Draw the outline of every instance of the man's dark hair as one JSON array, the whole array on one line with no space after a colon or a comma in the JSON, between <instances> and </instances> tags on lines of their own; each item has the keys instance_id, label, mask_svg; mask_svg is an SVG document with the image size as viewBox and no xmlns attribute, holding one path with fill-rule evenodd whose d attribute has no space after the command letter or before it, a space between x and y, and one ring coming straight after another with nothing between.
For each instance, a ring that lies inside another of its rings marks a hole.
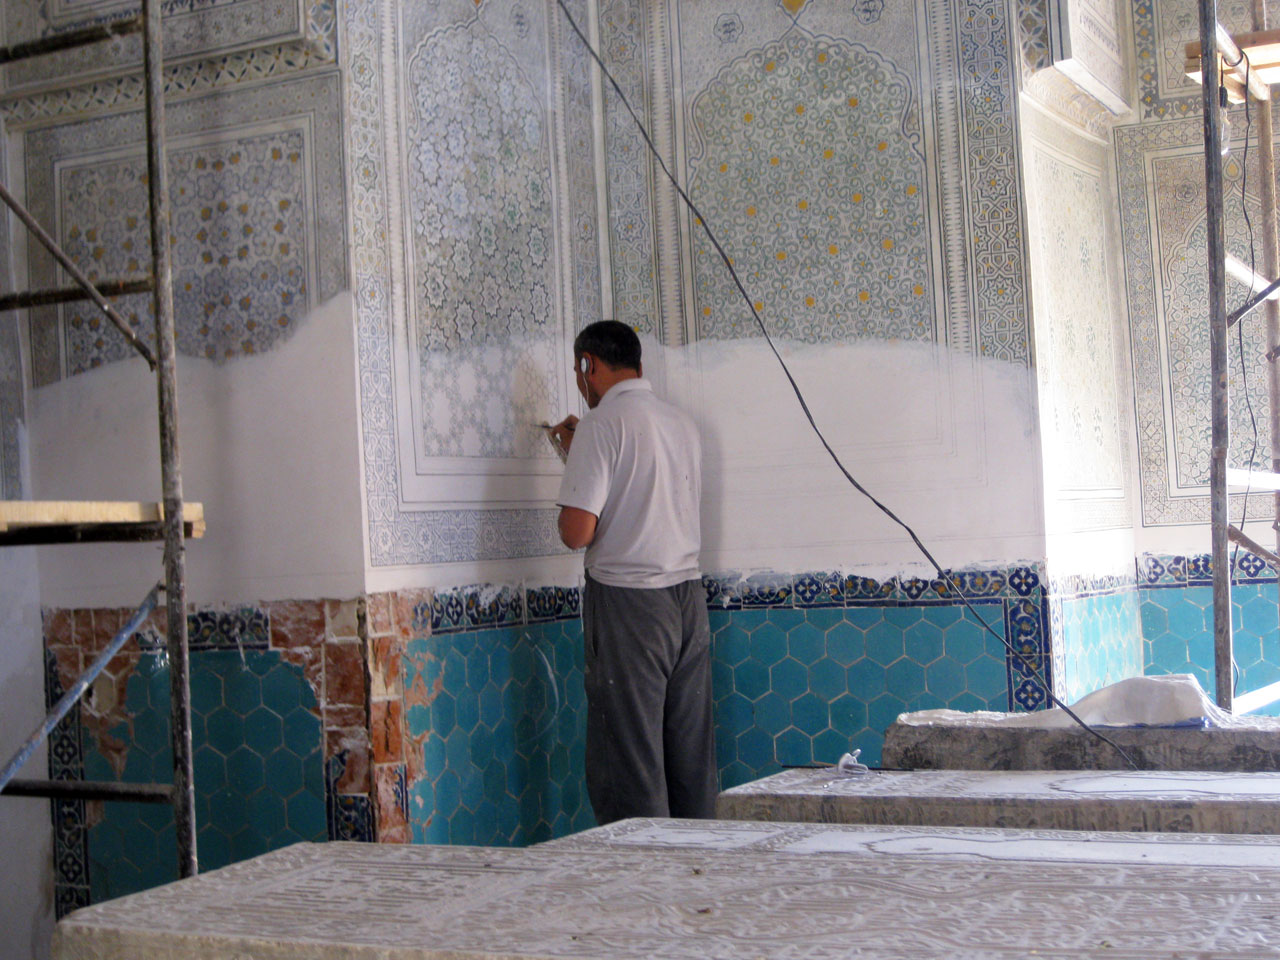
<instances>
[{"instance_id":1,"label":"man's dark hair","mask_svg":"<svg viewBox=\"0 0 1280 960\"><path fill-rule=\"evenodd\" d=\"M614 320L603 320L589 324L578 333L574 342L575 359L588 352L613 368L622 368L638 371L641 363L641 344L635 331L627 324Z\"/></svg>"}]
</instances>

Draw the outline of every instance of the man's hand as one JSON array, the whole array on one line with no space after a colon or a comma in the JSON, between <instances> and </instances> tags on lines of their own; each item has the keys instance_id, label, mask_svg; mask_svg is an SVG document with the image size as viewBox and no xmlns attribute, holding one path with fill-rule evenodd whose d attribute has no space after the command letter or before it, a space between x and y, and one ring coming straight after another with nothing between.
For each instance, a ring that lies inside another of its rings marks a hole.
<instances>
[{"instance_id":1,"label":"man's hand","mask_svg":"<svg viewBox=\"0 0 1280 960\"><path fill-rule=\"evenodd\" d=\"M555 442L567 453L570 449L576 427L579 421L578 417L572 414L548 429Z\"/></svg>"}]
</instances>

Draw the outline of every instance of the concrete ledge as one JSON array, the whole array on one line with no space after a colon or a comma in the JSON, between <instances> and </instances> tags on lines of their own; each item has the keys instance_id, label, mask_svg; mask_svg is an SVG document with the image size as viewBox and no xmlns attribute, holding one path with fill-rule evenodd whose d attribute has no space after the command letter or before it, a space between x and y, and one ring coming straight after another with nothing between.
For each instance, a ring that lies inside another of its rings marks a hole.
<instances>
[{"instance_id":1,"label":"concrete ledge","mask_svg":"<svg viewBox=\"0 0 1280 960\"><path fill-rule=\"evenodd\" d=\"M887 731L882 754L883 767L900 769L1007 770L1124 770L1128 766L1114 749L1081 729L1040 729L975 723L912 725L895 722ZM1260 772L1280 772L1280 717L1239 718L1233 727L1209 729L1179 728L1105 728L1101 731L1131 755L1141 769Z\"/></svg>"}]
</instances>

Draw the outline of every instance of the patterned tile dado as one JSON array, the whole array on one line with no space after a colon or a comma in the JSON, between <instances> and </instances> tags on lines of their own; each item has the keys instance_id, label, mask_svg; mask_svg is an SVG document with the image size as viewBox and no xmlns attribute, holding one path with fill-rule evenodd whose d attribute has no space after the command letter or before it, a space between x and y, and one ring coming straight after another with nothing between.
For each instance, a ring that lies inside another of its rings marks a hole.
<instances>
[{"instance_id":1,"label":"patterned tile dado","mask_svg":"<svg viewBox=\"0 0 1280 960\"><path fill-rule=\"evenodd\" d=\"M346 281L345 246L332 238L344 235L343 183L337 75L329 74L180 102L168 110L170 191L174 207L175 301L179 350L217 362L271 349L295 328L312 306L342 289ZM144 168L139 114L127 114L27 132L27 190L34 215L57 225L61 241L92 277L136 275L147 266ZM89 310L73 305L32 311L33 377L38 385L130 355L120 337ZM150 296L140 295L120 301L144 338L150 337ZM57 285L50 259L34 254L28 271L33 288Z\"/></svg>"},{"instance_id":2,"label":"patterned tile dado","mask_svg":"<svg viewBox=\"0 0 1280 960\"><path fill-rule=\"evenodd\" d=\"M58 918L90 903L90 878L87 823L84 800L58 799L50 801L50 810L53 823L55 912ZM81 705L78 701L51 733L48 740L48 766L50 780L84 780L84 767L81 719ZM65 693L53 651L45 650L45 678L46 707L51 708Z\"/></svg>"},{"instance_id":3,"label":"patterned tile dado","mask_svg":"<svg viewBox=\"0 0 1280 960\"><path fill-rule=\"evenodd\" d=\"M306 5L298 0L283 3L272 0L166 0L161 5L165 22L164 51L167 59L178 60L229 54L241 48L306 38L309 26ZM142 39L137 35L109 43L101 43L5 66L5 86L10 89L58 84L70 78L116 71L126 64L135 65L142 61ZM90 23L117 19L140 11L138 2L122 4L108 0L12 0L4 5L4 32L10 43L46 36Z\"/></svg>"},{"instance_id":4,"label":"patterned tile dado","mask_svg":"<svg viewBox=\"0 0 1280 960\"><path fill-rule=\"evenodd\" d=\"M1213 567L1211 554L1174 555L1145 553L1136 558L1136 575L1138 587L1146 588L1172 586L1211 586L1213 581ZM1277 581L1275 571L1262 559L1244 549L1231 549L1232 584L1268 583Z\"/></svg>"},{"instance_id":5,"label":"patterned tile dado","mask_svg":"<svg viewBox=\"0 0 1280 960\"><path fill-rule=\"evenodd\" d=\"M1135 394L1142 517L1145 525L1208 522L1207 469L1209 450L1207 331L1200 320L1206 272L1203 265L1205 255L1201 124L1197 118L1119 127L1115 136ZM1239 196L1245 174L1240 152L1234 152L1224 164L1228 250L1247 259L1249 247ZM1231 354L1232 404L1232 463L1246 466L1252 445L1252 433L1233 336ZM1264 376L1249 376L1249 395L1257 422L1265 424L1268 404ZM1243 332L1247 357L1260 354L1263 331L1259 323L1246 322ZM1264 430L1260 435L1256 457L1260 463L1270 456ZM1231 513L1237 518L1243 508L1243 495L1234 495ZM1251 499L1250 512L1265 512L1262 495ZM1244 292L1235 286L1228 290L1229 304L1237 303ZM1256 183L1257 170L1251 155L1248 179ZM1260 214L1250 199L1251 214L1256 221Z\"/></svg>"}]
</instances>

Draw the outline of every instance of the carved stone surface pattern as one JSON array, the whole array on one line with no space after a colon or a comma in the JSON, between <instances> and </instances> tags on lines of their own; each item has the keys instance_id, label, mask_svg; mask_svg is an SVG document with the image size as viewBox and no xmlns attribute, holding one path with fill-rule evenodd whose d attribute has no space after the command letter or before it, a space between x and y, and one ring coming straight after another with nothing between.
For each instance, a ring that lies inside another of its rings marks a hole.
<instances>
[{"instance_id":1,"label":"carved stone surface pattern","mask_svg":"<svg viewBox=\"0 0 1280 960\"><path fill-rule=\"evenodd\" d=\"M1269 939L1280 870L1267 865L1239 868L1118 863L955 860L944 871L930 858L815 856L705 849L495 849L329 844L296 846L224 870L82 911L61 924L58 959L134 957L138 948L204 957L259 954L265 941L323 958L368 954L383 957L449 957L461 953L510 957L847 957L853 949L884 957L1025 957L1027 917L1034 914L1042 956L1161 956L1179 950L1229 957L1274 955Z\"/></svg>"}]
</instances>

